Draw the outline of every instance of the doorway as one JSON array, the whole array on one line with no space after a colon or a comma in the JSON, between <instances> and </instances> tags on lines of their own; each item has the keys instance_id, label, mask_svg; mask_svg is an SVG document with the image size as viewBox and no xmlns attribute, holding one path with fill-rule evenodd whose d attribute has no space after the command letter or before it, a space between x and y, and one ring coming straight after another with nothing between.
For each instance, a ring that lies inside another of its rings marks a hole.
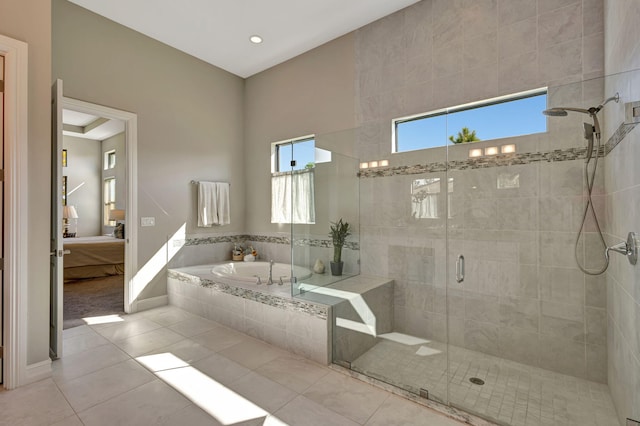
<instances>
[{"instance_id":1,"label":"doorway","mask_svg":"<svg viewBox=\"0 0 640 426\"><path fill-rule=\"evenodd\" d=\"M4 56L0 55L0 168L4 171ZM0 385L3 381L4 355L3 356L4 339L4 266L0 270ZM4 263L4 220L0 221L0 257ZM0 217L4 218L4 177L0 182Z\"/></svg>"},{"instance_id":2,"label":"doorway","mask_svg":"<svg viewBox=\"0 0 640 426\"><path fill-rule=\"evenodd\" d=\"M52 226L51 321L50 347L52 359L62 357L62 333L65 323L65 282L75 281L77 292L67 294L79 301L92 285L92 291L106 293L110 301L87 306L87 310L72 313L80 320L66 325L73 326L92 322L92 318L106 315L115 299L119 308L111 314L136 312L136 304L131 295L131 283L136 264L137 231L136 176L135 172L137 132L137 116L131 113L62 96L62 80L57 80L58 89L53 92L58 101L54 100L54 136L52 144ZM91 164L81 164L87 151L96 152ZM99 262L90 259L101 258Z\"/></svg>"}]
</instances>

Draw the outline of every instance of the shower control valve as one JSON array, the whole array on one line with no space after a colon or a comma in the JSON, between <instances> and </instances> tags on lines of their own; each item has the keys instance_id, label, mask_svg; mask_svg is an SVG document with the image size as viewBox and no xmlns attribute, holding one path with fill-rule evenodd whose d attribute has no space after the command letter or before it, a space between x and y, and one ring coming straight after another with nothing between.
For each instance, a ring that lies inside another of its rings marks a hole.
<instances>
[{"instance_id":1,"label":"shower control valve","mask_svg":"<svg viewBox=\"0 0 640 426\"><path fill-rule=\"evenodd\" d=\"M606 254L608 258L608 251L613 251L625 255L628 259L630 264L634 266L637 262L638 252L638 247L637 238L635 232L629 232L628 235L627 241L624 241L612 246L606 248Z\"/></svg>"}]
</instances>

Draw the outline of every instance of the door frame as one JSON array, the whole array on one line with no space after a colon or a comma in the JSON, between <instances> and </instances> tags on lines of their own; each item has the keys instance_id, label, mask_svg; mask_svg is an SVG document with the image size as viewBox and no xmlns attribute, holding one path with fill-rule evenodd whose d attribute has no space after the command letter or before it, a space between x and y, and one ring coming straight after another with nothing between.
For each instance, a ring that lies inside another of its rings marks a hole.
<instances>
[{"instance_id":1,"label":"door frame","mask_svg":"<svg viewBox=\"0 0 640 426\"><path fill-rule=\"evenodd\" d=\"M4 238L5 267L4 272L4 312L3 323L5 344L3 361L4 365L4 389L12 389L25 383L27 379L27 307L28 283L27 279L28 211L27 207L28 193L28 165L27 161L28 135L28 45L24 42L0 35L0 52L5 58L5 107L4 111L5 177L4 205L5 209L4 226L5 231Z\"/></svg>"},{"instance_id":2,"label":"door frame","mask_svg":"<svg viewBox=\"0 0 640 426\"><path fill-rule=\"evenodd\" d=\"M133 294L134 287L132 281L137 269L137 249L138 233L136 224L138 223L137 200L137 175L136 171L137 159L137 114L63 96L60 108L81 112L106 118L120 120L125 123L125 142L126 162L125 173L127 193L125 211L125 217L127 222L125 246L124 303L124 309L126 313L132 313L137 311L137 302ZM58 326L61 330L64 324L60 322Z\"/></svg>"}]
</instances>

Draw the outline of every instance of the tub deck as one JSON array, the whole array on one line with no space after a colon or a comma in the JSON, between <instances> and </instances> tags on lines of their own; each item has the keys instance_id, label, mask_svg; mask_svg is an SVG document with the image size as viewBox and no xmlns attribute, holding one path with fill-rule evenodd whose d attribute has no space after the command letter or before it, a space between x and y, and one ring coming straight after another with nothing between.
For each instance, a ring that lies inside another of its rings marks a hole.
<instances>
[{"instance_id":1,"label":"tub deck","mask_svg":"<svg viewBox=\"0 0 640 426\"><path fill-rule=\"evenodd\" d=\"M344 322L345 318L350 323L360 323L367 329L376 328L376 318L391 318L390 305L387 292L392 291L392 281L385 278L360 276L352 277L326 287L309 286L309 291L292 298L289 285L279 286L275 284L270 286L253 284L215 276L211 271L213 264L168 269L167 287L169 303L193 313L215 321L269 343L323 364L328 365L332 359L333 324ZM343 342L348 341L349 337L361 333L339 327L336 338ZM365 313L359 308L366 299L381 301L374 303ZM367 345L374 337L368 336L358 346ZM381 327L387 320L382 320L377 322ZM376 289L384 289L382 294ZM374 292L380 295L373 298Z\"/></svg>"}]
</instances>

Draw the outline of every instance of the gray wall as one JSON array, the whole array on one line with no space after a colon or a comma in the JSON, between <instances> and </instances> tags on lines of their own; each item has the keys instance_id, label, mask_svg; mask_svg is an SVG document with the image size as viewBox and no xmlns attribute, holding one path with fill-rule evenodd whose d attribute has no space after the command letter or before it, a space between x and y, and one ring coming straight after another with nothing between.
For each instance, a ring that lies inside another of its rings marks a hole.
<instances>
[{"instance_id":1,"label":"gray wall","mask_svg":"<svg viewBox=\"0 0 640 426\"><path fill-rule=\"evenodd\" d=\"M65 96L136 113L138 117L138 159L136 172L138 179L138 212L140 217L155 217L155 227L144 227L129 223L129 227L138 226L138 265L141 269L156 252L167 253L166 241L185 224L187 235L206 235L244 231L245 185L243 154L243 103L244 83L242 79L63 0L53 0L53 77L63 79ZM218 228L196 228L195 186L188 183L193 179L231 182L231 225ZM143 292L140 299L166 294L166 270L164 266Z\"/></svg>"},{"instance_id":2,"label":"gray wall","mask_svg":"<svg viewBox=\"0 0 640 426\"><path fill-rule=\"evenodd\" d=\"M245 173L247 185L247 204L252 207L246 210L247 232L253 234L276 233L290 234L290 225L270 224L271 193L270 174L270 149L271 143L310 134L317 135L316 145L348 155L352 153L354 140L351 130L355 126L354 109L354 67L353 34L349 34L247 79L245 97ZM322 231L309 231L324 235L328 232L329 217L317 217L316 223L323 226ZM320 135L340 135L333 138L321 138Z\"/></svg>"},{"instance_id":3,"label":"gray wall","mask_svg":"<svg viewBox=\"0 0 640 426\"><path fill-rule=\"evenodd\" d=\"M607 311L608 315L607 330L608 370L609 388L621 422L628 417L640 421L640 270L638 265L632 267L623 256L613 255L611 265L607 274ZM640 4L634 0L605 0L605 67L607 75L606 94L610 95L618 91L621 97L620 104L607 106L607 132L612 132L624 119L624 102L640 101L640 40ZM606 158L606 201L608 217L608 240L613 244L625 239L629 231L638 232L638 202L640 195L640 177L637 172L637 160L640 156L640 130L637 126Z\"/></svg>"},{"instance_id":4,"label":"gray wall","mask_svg":"<svg viewBox=\"0 0 640 426\"><path fill-rule=\"evenodd\" d=\"M77 236L92 236L101 235L102 225L102 214L101 145L100 141L68 136L63 136L63 148L67 150L67 167L62 167L63 175L67 177L67 205L75 206L79 217L78 219L70 219L70 232L74 232L75 226L74 222L77 222Z\"/></svg>"},{"instance_id":5,"label":"gray wall","mask_svg":"<svg viewBox=\"0 0 640 426\"><path fill-rule=\"evenodd\" d=\"M0 34L28 43L29 52L28 101L28 157L27 162L29 183L27 253L31 265L42 265L42 267L30 267L28 271L23 271L27 276L27 306L28 312L27 337L27 364L34 364L48 360L49 314L49 275L48 271L49 251L50 146L51 40L51 23L50 16L51 4L49 0L3 0L0 4Z\"/></svg>"}]
</instances>

